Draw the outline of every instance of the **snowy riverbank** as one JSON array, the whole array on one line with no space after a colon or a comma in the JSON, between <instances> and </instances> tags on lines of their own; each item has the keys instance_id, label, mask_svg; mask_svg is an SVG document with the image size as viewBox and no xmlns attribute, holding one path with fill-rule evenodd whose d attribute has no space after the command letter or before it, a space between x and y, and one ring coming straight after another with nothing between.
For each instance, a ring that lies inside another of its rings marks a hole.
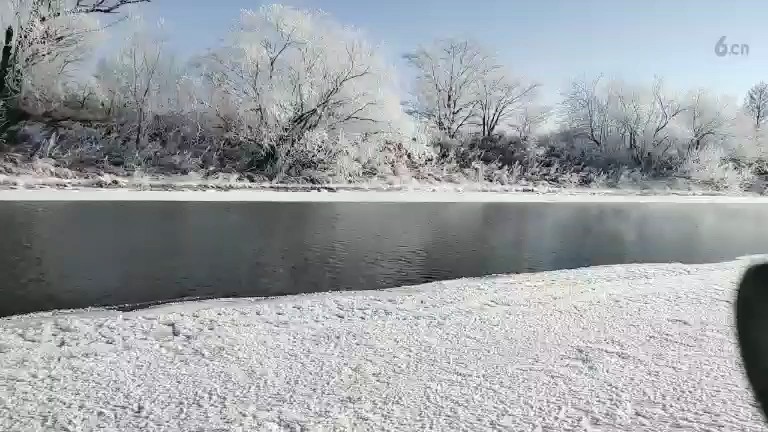
<instances>
[{"instance_id":1,"label":"snowy riverbank","mask_svg":"<svg viewBox=\"0 0 768 432\"><path fill-rule=\"evenodd\" d=\"M101 311L33 315L0 320L0 429L5 430L237 430L500 430L529 431L568 430L624 431L629 430L760 430L762 424L740 369L731 314L735 283L747 262L743 259L735 262L689 266L677 264L631 265L455 281L379 292L320 294L264 300L224 300L182 304L128 313Z\"/></svg>"},{"instance_id":2,"label":"snowy riverbank","mask_svg":"<svg viewBox=\"0 0 768 432\"><path fill-rule=\"evenodd\" d=\"M183 175L112 174L96 170L92 172L77 172L39 161L25 165L26 169L21 171L7 166L3 167L0 160L0 194L18 199L24 193L80 192L103 197L103 192L137 192L154 194L171 192L185 196L202 193L225 191L229 193L226 200L240 200L234 195L255 197L254 192L273 194L279 194L288 192L316 194L320 193L369 194L373 193L404 194L411 196L439 194L446 195L459 194L450 201L459 200L468 195L486 195L483 201L495 201L497 195L545 195L549 197L562 195L586 197L599 196L632 197L662 196L671 198L678 197L718 197L765 198L764 188L756 186L748 191L736 189L719 189L710 184L679 178L627 182L611 187L604 185L578 186L578 183L522 180L516 183L504 184L486 181L471 181L467 179L448 181L393 177L384 179L372 179L356 183L339 183L317 184L288 182L278 183L249 179L238 174L227 174L221 173L207 177L194 173ZM443 197L427 199L445 201ZM263 200L260 198L245 198L245 200ZM294 197L287 200L308 200ZM14 174L3 174L4 170Z\"/></svg>"}]
</instances>

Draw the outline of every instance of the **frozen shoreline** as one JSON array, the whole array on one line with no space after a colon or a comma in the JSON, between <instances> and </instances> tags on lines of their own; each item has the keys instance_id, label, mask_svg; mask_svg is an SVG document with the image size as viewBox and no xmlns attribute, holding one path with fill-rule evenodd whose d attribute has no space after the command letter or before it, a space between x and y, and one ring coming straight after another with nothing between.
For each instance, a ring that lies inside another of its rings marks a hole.
<instances>
[{"instance_id":1,"label":"frozen shoreline","mask_svg":"<svg viewBox=\"0 0 768 432\"><path fill-rule=\"evenodd\" d=\"M753 204L768 204L768 196L748 195L688 195L624 193L600 191L567 190L556 193L511 192L413 191L387 191L383 190L363 191L280 191L256 190L160 191L117 189L86 189L74 190L42 189L0 190L0 201L165 201L234 202L442 202L446 203L465 202L559 202L594 203L696 203Z\"/></svg>"},{"instance_id":2,"label":"frozen shoreline","mask_svg":"<svg viewBox=\"0 0 768 432\"><path fill-rule=\"evenodd\" d=\"M760 430L763 426L741 370L732 327L732 302L736 281L751 257L731 262L701 265L661 264L627 265L462 280L372 292L326 293L270 299L217 300L169 305L127 313L102 311L35 314L0 320L0 430L66 429L169 430L330 430L603 430Z\"/></svg>"}]
</instances>

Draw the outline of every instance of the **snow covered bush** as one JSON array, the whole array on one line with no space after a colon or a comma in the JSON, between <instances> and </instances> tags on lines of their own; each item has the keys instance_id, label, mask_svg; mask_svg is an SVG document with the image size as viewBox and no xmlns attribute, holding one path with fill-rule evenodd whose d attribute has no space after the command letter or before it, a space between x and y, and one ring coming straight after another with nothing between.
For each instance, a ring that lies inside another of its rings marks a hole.
<instances>
[{"instance_id":1,"label":"snow covered bush","mask_svg":"<svg viewBox=\"0 0 768 432\"><path fill-rule=\"evenodd\" d=\"M716 187L733 191L747 189L755 180L755 176L749 166L742 165L740 166L730 159L722 147L709 146L689 154L679 169L679 173L694 180L708 183Z\"/></svg>"},{"instance_id":2,"label":"snow covered bush","mask_svg":"<svg viewBox=\"0 0 768 432\"><path fill-rule=\"evenodd\" d=\"M590 165L613 171L620 168L637 169L649 178L682 175L710 180L719 184L726 180L731 183L740 183L734 177L740 168L730 167L723 158L733 156L745 141L744 129L739 127L740 113L732 100L699 89L677 96L665 90L660 80L656 80L652 86L632 85L619 81L597 79L593 81L577 80L565 95L561 107L562 133L559 138L569 137L568 143L560 147L564 152Z\"/></svg>"}]
</instances>

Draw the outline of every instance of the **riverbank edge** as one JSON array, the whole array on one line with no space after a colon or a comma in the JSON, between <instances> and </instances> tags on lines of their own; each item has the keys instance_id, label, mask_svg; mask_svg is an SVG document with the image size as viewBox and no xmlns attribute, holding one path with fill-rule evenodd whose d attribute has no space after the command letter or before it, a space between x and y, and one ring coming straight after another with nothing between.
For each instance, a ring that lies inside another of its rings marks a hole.
<instances>
[{"instance_id":1,"label":"riverbank edge","mask_svg":"<svg viewBox=\"0 0 768 432\"><path fill-rule=\"evenodd\" d=\"M252 189L162 190L141 190L122 188L44 189L0 189L0 201L159 201L182 202L369 202L458 203L463 202L486 203L549 203L675 203L768 204L768 197L754 194L732 195L697 194L648 194L623 191L565 190L554 192L542 192L437 190L433 191L392 189L358 190L296 190Z\"/></svg>"},{"instance_id":2,"label":"riverbank edge","mask_svg":"<svg viewBox=\"0 0 768 432\"><path fill-rule=\"evenodd\" d=\"M7 326L30 321L53 319L61 317L96 318L118 317L155 316L177 313L192 313L204 310L229 309L253 307L262 304L287 304L306 301L320 301L336 298L362 298L410 296L430 293L434 291L449 290L459 286L474 286L484 284L521 282L532 277L549 277L553 278L588 275L596 272L601 273L622 272L685 270L693 274L698 271L725 270L736 271L739 280L744 271L751 266L768 262L768 254L752 254L717 262L694 264L685 264L677 262L620 264L592 266L527 273L504 273L473 277L458 278L413 285L407 285L377 290L327 291L277 296L253 297L188 298L160 302L143 306L129 305L110 307L98 306L74 309L57 309L0 317L0 327Z\"/></svg>"}]
</instances>

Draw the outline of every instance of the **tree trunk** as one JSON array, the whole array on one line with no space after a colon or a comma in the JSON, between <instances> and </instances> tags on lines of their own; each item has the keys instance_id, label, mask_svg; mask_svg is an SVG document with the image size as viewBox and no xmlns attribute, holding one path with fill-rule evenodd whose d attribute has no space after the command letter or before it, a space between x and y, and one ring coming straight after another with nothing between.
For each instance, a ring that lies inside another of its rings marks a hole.
<instances>
[{"instance_id":1,"label":"tree trunk","mask_svg":"<svg viewBox=\"0 0 768 432\"><path fill-rule=\"evenodd\" d=\"M142 107L138 111L137 131L134 143L134 147L133 152L137 152L140 148L142 141L144 130L143 126L144 122L144 113Z\"/></svg>"},{"instance_id":2,"label":"tree trunk","mask_svg":"<svg viewBox=\"0 0 768 432\"><path fill-rule=\"evenodd\" d=\"M6 99L9 95L9 91L8 82L11 63L11 59L13 48L14 31L12 26L9 26L6 30L4 44L2 50L2 54L0 58L0 99Z\"/></svg>"},{"instance_id":3,"label":"tree trunk","mask_svg":"<svg viewBox=\"0 0 768 432\"><path fill-rule=\"evenodd\" d=\"M13 74L13 64L14 60L13 51L15 33L13 27L9 26L6 30L2 51L0 55L0 100L3 104L2 111L0 111L0 139L4 138L9 141L13 141L7 135L13 126L15 126L26 119L26 113L19 109L18 104L12 93L13 89L10 81L20 82L19 77Z\"/></svg>"}]
</instances>

